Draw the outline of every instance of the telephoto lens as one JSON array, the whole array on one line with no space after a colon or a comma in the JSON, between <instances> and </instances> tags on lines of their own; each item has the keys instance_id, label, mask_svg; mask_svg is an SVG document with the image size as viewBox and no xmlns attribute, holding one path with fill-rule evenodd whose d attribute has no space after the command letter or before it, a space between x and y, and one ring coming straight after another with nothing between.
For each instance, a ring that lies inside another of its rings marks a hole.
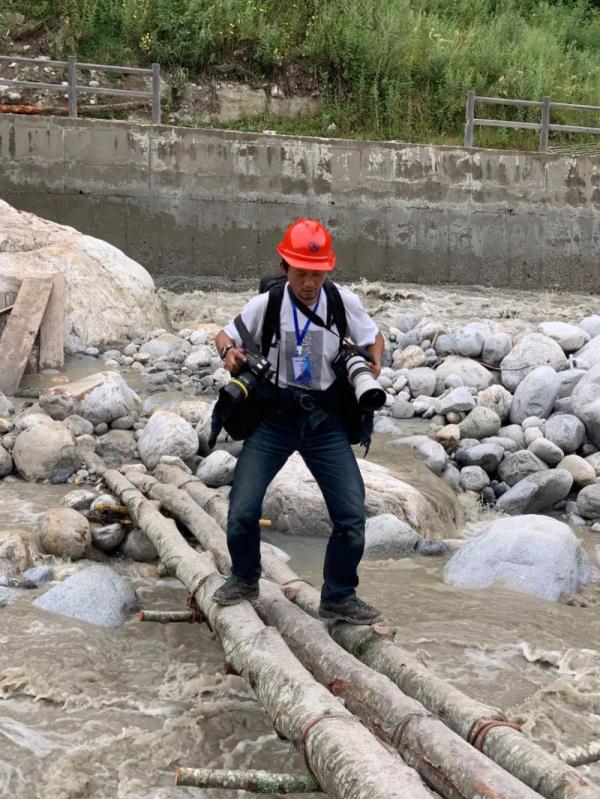
<instances>
[{"instance_id":1,"label":"telephoto lens","mask_svg":"<svg viewBox=\"0 0 600 799\"><path fill-rule=\"evenodd\" d=\"M359 406L362 411L376 411L385 405L386 399L386 394L378 382L374 379L365 359L358 354L352 353L345 360L346 369L354 390Z\"/></svg>"}]
</instances>

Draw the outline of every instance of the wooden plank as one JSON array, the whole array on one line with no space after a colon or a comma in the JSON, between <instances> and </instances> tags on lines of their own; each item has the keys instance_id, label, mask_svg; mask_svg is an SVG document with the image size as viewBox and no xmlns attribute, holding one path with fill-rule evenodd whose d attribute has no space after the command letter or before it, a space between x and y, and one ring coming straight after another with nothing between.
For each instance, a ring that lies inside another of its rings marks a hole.
<instances>
[{"instance_id":1,"label":"wooden plank","mask_svg":"<svg viewBox=\"0 0 600 799\"><path fill-rule=\"evenodd\" d=\"M64 306L65 282L63 273L57 273L53 278L53 288L42 321L40 331L40 344L39 369L63 369L64 365Z\"/></svg>"},{"instance_id":2,"label":"wooden plank","mask_svg":"<svg viewBox=\"0 0 600 799\"><path fill-rule=\"evenodd\" d=\"M12 312L9 317L0 342L0 391L9 396L15 393L19 385L28 361L29 356L41 323L52 288L52 279L24 278Z\"/></svg>"}]
</instances>

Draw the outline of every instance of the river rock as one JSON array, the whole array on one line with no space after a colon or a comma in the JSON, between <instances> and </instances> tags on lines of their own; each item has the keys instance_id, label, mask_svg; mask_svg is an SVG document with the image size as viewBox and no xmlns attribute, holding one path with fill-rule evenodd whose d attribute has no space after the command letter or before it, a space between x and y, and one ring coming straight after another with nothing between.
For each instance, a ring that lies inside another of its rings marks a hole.
<instances>
[{"instance_id":1,"label":"river rock","mask_svg":"<svg viewBox=\"0 0 600 799\"><path fill-rule=\"evenodd\" d=\"M158 552L146 534L140 528L133 528L126 536L121 545L120 550L122 555L134 561L147 562L154 562L158 557Z\"/></svg>"},{"instance_id":2,"label":"river rock","mask_svg":"<svg viewBox=\"0 0 600 799\"><path fill-rule=\"evenodd\" d=\"M118 418L138 411L141 405L138 395L130 389L126 382L118 373L105 371L62 385L47 389L40 397L40 405L51 416L56 419L64 419L68 416L74 414L81 416L88 420L95 426L102 423L108 424Z\"/></svg>"},{"instance_id":3,"label":"river rock","mask_svg":"<svg viewBox=\"0 0 600 799\"><path fill-rule=\"evenodd\" d=\"M394 352L394 357L392 367L396 370L403 368L411 369L424 366L426 359L424 351L418 345L409 345L402 350Z\"/></svg>"},{"instance_id":4,"label":"river rock","mask_svg":"<svg viewBox=\"0 0 600 799\"><path fill-rule=\"evenodd\" d=\"M552 442L543 437L535 440L529 444L528 449L532 453L539 458L550 467L556 467L564 457L564 453L562 449Z\"/></svg>"},{"instance_id":5,"label":"river rock","mask_svg":"<svg viewBox=\"0 0 600 799\"><path fill-rule=\"evenodd\" d=\"M172 412L159 410L152 415L146 427L141 432L138 442L139 455L147 468L151 470L157 466L162 455L176 455L186 462L197 454L199 446L198 436L191 424Z\"/></svg>"},{"instance_id":6,"label":"river rock","mask_svg":"<svg viewBox=\"0 0 600 799\"><path fill-rule=\"evenodd\" d=\"M137 599L134 591L129 582L110 568L103 565L93 565L74 574L51 588L40 597L34 600L33 604L38 608L97 625L114 628L123 624L129 614L137 610Z\"/></svg>"},{"instance_id":7,"label":"river rock","mask_svg":"<svg viewBox=\"0 0 600 799\"><path fill-rule=\"evenodd\" d=\"M20 212L0 200L0 229L4 232L0 257L0 293L17 291L24 277L44 277L63 272L65 279L65 348L68 353L80 352L91 346L104 346L110 342L123 340L130 329L145 331L164 323L166 319L162 303L156 292L153 280L146 270L115 247L104 241L80 233L73 228L57 224L30 213Z\"/></svg>"},{"instance_id":8,"label":"river rock","mask_svg":"<svg viewBox=\"0 0 600 799\"><path fill-rule=\"evenodd\" d=\"M18 434L23 431L42 425L44 425L52 421L52 418L46 414L41 412L36 412L30 409L27 409L16 417L14 421L14 432Z\"/></svg>"},{"instance_id":9,"label":"river rock","mask_svg":"<svg viewBox=\"0 0 600 799\"><path fill-rule=\"evenodd\" d=\"M434 370L428 367L420 367L411 370L408 375L408 382L413 396L418 396L422 395L430 397L435 395L437 378Z\"/></svg>"},{"instance_id":10,"label":"river rock","mask_svg":"<svg viewBox=\"0 0 600 799\"><path fill-rule=\"evenodd\" d=\"M587 462L584 458L574 454L569 454L559 463L558 468L568 471L572 476L575 485L582 487L594 484L596 479L596 474L592 465Z\"/></svg>"},{"instance_id":11,"label":"river rock","mask_svg":"<svg viewBox=\"0 0 600 799\"><path fill-rule=\"evenodd\" d=\"M590 335L582 327L562 322L546 322L540 324L538 327L539 332L557 342L565 353L570 353L580 349L590 340Z\"/></svg>"},{"instance_id":12,"label":"river rock","mask_svg":"<svg viewBox=\"0 0 600 799\"><path fill-rule=\"evenodd\" d=\"M0 391L0 417L6 417L15 413L15 408L12 402Z\"/></svg>"},{"instance_id":13,"label":"river rock","mask_svg":"<svg viewBox=\"0 0 600 799\"><path fill-rule=\"evenodd\" d=\"M497 468L504 455L505 450L502 446L492 443L482 443L468 448L460 449L457 453L456 460L462 466L477 466L481 468L489 474L492 474Z\"/></svg>"},{"instance_id":14,"label":"river rock","mask_svg":"<svg viewBox=\"0 0 600 799\"><path fill-rule=\"evenodd\" d=\"M543 431L539 428L532 427L524 430L525 445L527 447L536 440L540 439L544 437Z\"/></svg>"},{"instance_id":15,"label":"river rock","mask_svg":"<svg viewBox=\"0 0 600 799\"><path fill-rule=\"evenodd\" d=\"M125 534L125 530L121 524L117 523L108 524L104 525L93 523L90 526L91 537L93 545L98 549L104 552L110 552L118 547L123 541Z\"/></svg>"},{"instance_id":16,"label":"river rock","mask_svg":"<svg viewBox=\"0 0 600 799\"><path fill-rule=\"evenodd\" d=\"M534 513L550 510L554 505L567 497L573 485L573 478L569 472L559 469L554 469L532 473L514 485L499 498L497 504L497 509L509 514Z\"/></svg>"},{"instance_id":17,"label":"river rock","mask_svg":"<svg viewBox=\"0 0 600 799\"><path fill-rule=\"evenodd\" d=\"M585 428L581 420L574 415L558 413L550 416L546 422L545 429L545 437L567 454L577 451L583 442L585 433Z\"/></svg>"},{"instance_id":18,"label":"river rock","mask_svg":"<svg viewBox=\"0 0 600 799\"><path fill-rule=\"evenodd\" d=\"M54 579L54 569L49 565L38 565L27 569L22 573L23 580L38 587L41 585Z\"/></svg>"},{"instance_id":19,"label":"river rock","mask_svg":"<svg viewBox=\"0 0 600 799\"><path fill-rule=\"evenodd\" d=\"M176 335L165 333L146 342L141 346L139 352L144 353L150 356L151 360L156 361L162 360L180 363L188 356L192 348L190 343Z\"/></svg>"},{"instance_id":20,"label":"river rock","mask_svg":"<svg viewBox=\"0 0 600 799\"><path fill-rule=\"evenodd\" d=\"M590 439L600 449L600 361L596 366L592 367L588 373L582 378L576 386L571 397L573 412L584 424Z\"/></svg>"},{"instance_id":21,"label":"river rock","mask_svg":"<svg viewBox=\"0 0 600 799\"><path fill-rule=\"evenodd\" d=\"M484 363L497 367L505 356L510 352L513 346L512 336L505 332L495 332L486 338L482 352L482 359Z\"/></svg>"},{"instance_id":22,"label":"river rock","mask_svg":"<svg viewBox=\"0 0 600 799\"><path fill-rule=\"evenodd\" d=\"M600 336L600 315L592 315L582 319L579 325L584 331L588 333L591 338L596 338L594 337Z\"/></svg>"},{"instance_id":23,"label":"river rock","mask_svg":"<svg viewBox=\"0 0 600 799\"><path fill-rule=\"evenodd\" d=\"M592 573L588 558L579 541L566 524L545 516L524 515L511 519L498 519L492 522L483 534L466 542L447 564L444 571L444 581L450 585L463 588L484 588L494 584L523 591L550 601L557 601L562 595L576 592L586 583L592 579Z\"/></svg>"},{"instance_id":24,"label":"river rock","mask_svg":"<svg viewBox=\"0 0 600 799\"><path fill-rule=\"evenodd\" d=\"M19 575L31 566L35 555L35 547L28 532L24 530L16 529L0 531L0 576L14 577Z\"/></svg>"},{"instance_id":25,"label":"river rock","mask_svg":"<svg viewBox=\"0 0 600 799\"><path fill-rule=\"evenodd\" d=\"M223 450L217 450L208 455L199 466L196 472L196 476L206 485L210 487L218 487L231 484L233 480L234 473L237 461L230 453Z\"/></svg>"},{"instance_id":26,"label":"river rock","mask_svg":"<svg viewBox=\"0 0 600 799\"><path fill-rule=\"evenodd\" d=\"M560 379L554 369L548 366L542 366L529 372L516 387L510 411L510 422L515 423L521 423L527 418L533 416L544 418L549 416L559 393L560 387Z\"/></svg>"},{"instance_id":27,"label":"river rock","mask_svg":"<svg viewBox=\"0 0 600 799\"><path fill-rule=\"evenodd\" d=\"M13 460L11 455L0 443L0 478L9 475L13 470Z\"/></svg>"},{"instance_id":28,"label":"river rock","mask_svg":"<svg viewBox=\"0 0 600 799\"><path fill-rule=\"evenodd\" d=\"M481 440L481 444L495 444L501 446L505 452L515 452L524 447L518 444L512 439L498 435L498 436L487 437Z\"/></svg>"},{"instance_id":29,"label":"river rock","mask_svg":"<svg viewBox=\"0 0 600 799\"><path fill-rule=\"evenodd\" d=\"M568 364L566 356L560 346L553 339L538 333L531 333L522 337L511 351L501 362L501 376L503 385L510 391L514 393L520 382L531 372L541 366L551 366L556 372L566 368Z\"/></svg>"},{"instance_id":30,"label":"river rock","mask_svg":"<svg viewBox=\"0 0 600 799\"><path fill-rule=\"evenodd\" d=\"M181 417L191 424L196 425L206 417L208 406L206 402L202 400L187 399L173 403L169 410Z\"/></svg>"},{"instance_id":31,"label":"river rock","mask_svg":"<svg viewBox=\"0 0 600 799\"><path fill-rule=\"evenodd\" d=\"M586 457L586 460L594 469L597 477L600 476L600 452L596 452Z\"/></svg>"},{"instance_id":32,"label":"river rock","mask_svg":"<svg viewBox=\"0 0 600 799\"><path fill-rule=\"evenodd\" d=\"M130 430L111 430L96 439L95 453L104 460L107 465L112 467L121 465L134 459L137 451L137 445L134 432Z\"/></svg>"},{"instance_id":33,"label":"river rock","mask_svg":"<svg viewBox=\"0 0 600 799\"><path fill-rule=\"evenodd\" d=\"M481 354L486 338L491 335L491 328L487 324L475 322L477 323L470 323L457 330L454 335L456 343L456 351L458 355L471 358L479 358Z\"/></svg>"},{"instance_id":34,"label":"river rock","mask_svg":"<svg viewBox=\"0 0 600 799\"><path fill-rule=\"evenodd\" d=\"M79 489L70 492L64 496L61 501L61 506L77 511L87 510L95 499L97 495L96 492L86 489Z\"/></svg>"},{"instance_id":35,"label":"river rock","mask_svg":"<svg viewBox=\"0 0 600 799\"><path fill-rule=\"evenodd\" d=\"M478 393L477 398L477 404L482 407L486 407L494 411L500 418L503 421L507 419L509 415L513 399L511 394L503 386L497 385L493 385Z\"/></svg>"},{"instance_id":36,"label":"river rock","mask_svg":"<svg viewBox=\"0 0 600 799\"><path fill-rule=\"evenodd\" d=\"M8 587L0 586L0 608L7 607L15 602L19 597L19 591L13 588Z\"/></svg>"},{"instance_id":37,"label":"river rock","mask_svg":"<svg viewBox=\"0 0 600 799\"><path fill-rule=\"evenodd\" d=\"M358 463L366 488L366 511L368 517L390 512L422 536L435 538L448 537L462 516L455 495L447 485L430 475L427 481L436 480L436 491L426 495L412 485L397 477L386 467L358 458ZM314 478L298 454L293 454L275 477L267 491L263 507L263 515L273 521L274 529L288 534L327 537L331 534L331 525L323 498Z\"/></svg>"},{"instance_id":38,"label":"river rock","mask_svg":"<svg viewBox=\"0 0 600 799\"><path fill-rule=\"evenodd\" d=\"M209 346L203 346L197 349L193 349L185 358L183 365L191 372L197 371L210 366L215 354L214 350Z\"/></svg>"},{"instance_id":39,"label":"river rock","mask_svg":"<svg viewBox=\"0 0 600 799\"><path fill-rule=\"evenodd\" d=\"M557 373L560 381L560 387L558 396L558 400L565 399L571 397L575 387L578 383L586 374L586 370L571 368Z\"/></svg>"},{"instance_id":40,"label":"river rock","mask_svg":"<svg viewBox=\"0 0 600 799\"><path fill-rule=\"evenodd\" d=\"M396 327L400 332L406 333L415 328L419 322L421 318L410 312L405 312L398 315L394 320L393 327Z\"/></svg>"},{"instance_id":41,"label":"river rock","mask_svg":"<svg viewBox=\"0 0 600 799\"><path fill-rule=\"evenodd\" d=\"M456 424L448 424L441 428L435 432L435 438L446 450L451 451L454 449L460 440L460 427Z\"/></svg>"},{"instance_id":42,"label":"river rock","mask_svg":"<svg viewBox=\"0 0 600 799\"><path fill-rule=\"evenodd\" d=\"M435 371L438 376L446 378L452 375L459 377L462 381L462 385L472 387L479 391L483 390L493 383L494 379L492 373L476 361L469 358L465 358L461 356L456 355L447 357L444 361Z\"/></svg>"},{"instance_id":43,"label":"river rock","mask_svg":"<svg viewBox=\"0 0 600 799\"><path fill-rule=\"evenodd\" d=\"M63 423L76 438L82 435L92 435L94 430L94 425L88 420L76 414L72 415L68 416L63 420Z\"/></svg>"},{"instance_id":44,"label":"river rock","mask_svg":"<svg viewBox=\"0 0 600 799\"><path fill-rule=\"evenodd\" d=\"M577 506L579 514L586 519L600 519L600 484L595 484L584 487L579 493L577 499Z\"/></svg>"},{"instance_id":45,"label":"river rock","mask_svg":"<svg viewBox=\"0 0 600 799\"><path fill-rule=\"evenodd\" d=\"M40 544L45 552L74 560L83 558L91 542L90 526L87 518L80 513L69 508L50 508L42 516L39 521L39 536Z\"/></svg>"},{"instance_id":46,"label":"river rock","mask_svg":"<svg viewBox=\"0 0 600 799\"><path fill-rule=\"evenodd\" d=\"M67 428L59 422L50 421L44 425L32 428L23 432L17 437L12 453L15 466L20 475L27 481L49 480L53 483L64 483L79 468L81 460L79 456L75 439Z\"/></svg>"},{"instance_id":47,"label":"river rock","mask_svg":"<svg viewBox=\"0 0 600 799\"><path fill-rule=\"evenodd\" d=\"M498 467L498 474L500 479L509 485L513 486L527 476L534 473L548 469L547 464L540 459L533 452L524 449L514 453L507 454Z\"/></svg>"},{"instance_id":48,"label":"river rock","mask_svg":"<svg viewBox=\"0 0 600 799\"><path fill-rule=\"evenodd\" d=\"M402 398L395 399L390 407L392 417L396 419L408 419L415 416L415 411L413 406L407 399Z\"/></svg>"},{"instance_id":49,"label":"river rock","mask_svg":"<svg viewBox=\"0 0 600 799\"><path fill-rule=\"evenodd\" d=\"M572 356L572 363L577 368L589 369L600 364L600 335L596 335L586 344Z\"/></svg>"},{"instance_id":50,"label":"river rock","mask_svg":"<svg viewBox=\"0 0 600 799\"><path fill-rule=\"evenodd\" d=\"M486 407L480 406L476 406L469 414L459 425L461 433L461 438L470 438L481 439L487 437L496 435L499 431L501 427L501 419L494 411Z\"/></svg>"},{"instance_id":51,"label":"river rock","mask_svg":"<svg viewBox=\"0 0 600 799\"><path fill-rule=\"evenodd\" d=\"M423 459L428 468L436 475L441 475L447 465L448 457L443 446L439 443L431 439L428 439L416 447L416 452L419 458Z\"/></svg>"},{"instance_id":52,"label":"river rock","mask_svg":"<svg viewBox=\"0 0 600 799\"><path fill-rule=\"evenodd\" d=\"M370 557L388 557L394 555L406 555L415 551L420 540L418 534L408 525L392 514L387 513L371 517L366 521L365 538L365 554Z\"/></svg>"},{"instance_id":53,"label":"river rock","mask_svg":"<svg viewBox=\"0 0 600 799\"><path fill-rule=\"evenodd\" d=\"M460 484L463 490L478 492L484 489L490 483L490 479L488 475L481 467L473 465L464 467L460 473Z\"/></svg>"},{"instance_id":54,"label":"river rock","mask_svg":"<svg viewBox=\"0 0 600 799\"><path fill-rule=\"evenodd\" d=\"M508 438L514 441L520 449L524 449L525 445L524 432L520 425L513 424L515 425L508 425L501 428L498 435L504 438Z\"/></svg>"},{"instance_id":55,"label":"river rock","mask_svg":"<svg viewBox=\"0 0 600 799\"><path fill-rule=\"evenodd\" d=\"M435 407L437 413L446 415L452 412L466 412L471 410L475 407L476 401L467 387L459 387L452 390L447 394L437 400Z\"/></svg>"}]
</instances>

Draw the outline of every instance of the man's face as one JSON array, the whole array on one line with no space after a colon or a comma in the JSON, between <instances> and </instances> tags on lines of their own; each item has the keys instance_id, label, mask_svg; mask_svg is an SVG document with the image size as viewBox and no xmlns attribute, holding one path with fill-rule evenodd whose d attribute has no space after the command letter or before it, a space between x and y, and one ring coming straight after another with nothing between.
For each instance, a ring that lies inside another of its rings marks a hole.
<instances>
[{"instance_id":1,"label":"man's face","mask_svg":"<svg viewBox=\"0 0 600 799\"><path fill-rule=\"evenodd\" d=\"M287 274L288 281L293 292L304 304L309 304L316 301L318 295L321 288L327 277L328 272L319 270L301 269L289 266Z\"/></svg>"}]
</instances>

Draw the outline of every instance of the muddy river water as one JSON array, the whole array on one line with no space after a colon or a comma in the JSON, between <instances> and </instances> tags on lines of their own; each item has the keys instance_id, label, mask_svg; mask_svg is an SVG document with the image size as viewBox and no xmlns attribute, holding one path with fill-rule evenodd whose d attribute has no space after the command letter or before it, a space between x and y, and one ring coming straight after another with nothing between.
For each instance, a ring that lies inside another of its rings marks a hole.
<instances>
[{"instance_id":1,"label":"muddy river water","mask_svg":"<svg viewBox=\"0 0 600 799\"><path fill-rule=\"evenodd\" d=\"M25 592L15 604L0 611L0 796L21 799L170 799L181 796L232 799L245 794L173 787L175 766L252 767L281 771L301 769L302 763L276 735L244 679L223 675L223 657L218 643L204 625L143 625L133 618L117 630L104 629L37 610L30 605L37 591ZM384 611L389 622L398 627L403 646L416 654L436 674L476 698L502 708L536 740L552 751L600 740L600 583L590 584L573 604L553 603L502 588L470 591L444 586L442 573L447 557L412 556L395 560L364 560L361 569L361 594ZM48 506L56 504L70 487L0 483L0 527L30 527ZM497 318L499 309L508 309L502 319L523 318L526 304L537 319L541 301L547 304L543 318L564 320L567 304L545 294L535 303L514 293L497 298L495 312L481 307L493 293L461 291L451 316L455 319ZM144 608L183 608L187 593L176 580L157 579L154 565L110 561L132 580ZM427 490L436 492L435 480L407 447L392 446L378 435L368 458L389 466ZM187 304L178 297L169 302L178 328L190 321L219 323L241 302L239 295L220 295L211 299L212 309L203 311L209 300L194 294ZM292 567L318 585L325 541L269 533L268 539L290 553ZM367 297L385 319L400 308L400 296L385 297L385 286ZM428 313L443 312L443 297L426 299L422 286L402 302L402 309L426 303ZM571 300L571 320L598 310L597 299L583 296ZM464 507L467 527L494 515L468 500ZM600 535L576 530L596 567ZM600 785L600 766L580 767ZM81 567L54 561L59 575ZM403 432L415 432L412 420ZM79 361L73 368L87 370Z\"/></svg>"}]
</instances>

